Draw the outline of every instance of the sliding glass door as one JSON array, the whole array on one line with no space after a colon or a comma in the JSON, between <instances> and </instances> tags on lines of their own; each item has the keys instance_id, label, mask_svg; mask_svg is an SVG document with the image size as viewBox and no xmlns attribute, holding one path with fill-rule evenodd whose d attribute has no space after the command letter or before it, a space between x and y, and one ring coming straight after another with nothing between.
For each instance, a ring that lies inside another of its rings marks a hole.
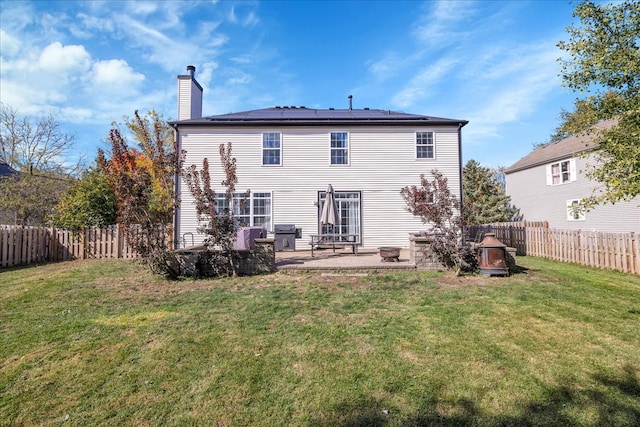
<instances>
[{"instance_id":1,"label":"sliding glass door","mask_svg":"<svg viewBox=\"0 0 640 427\"><path fill-rule=\"evenodd\" d=\"M334 226L320 224L320 218L326 194L325 190L318 193L319 200L318 207L318 224L319 234L336 234L340 237L341 235L346 240L355 241L361 244L361 191L356 191L349 192L345 191L334 191L334 194L340 218L339 223Z\"/></svg>"}]
</instances>

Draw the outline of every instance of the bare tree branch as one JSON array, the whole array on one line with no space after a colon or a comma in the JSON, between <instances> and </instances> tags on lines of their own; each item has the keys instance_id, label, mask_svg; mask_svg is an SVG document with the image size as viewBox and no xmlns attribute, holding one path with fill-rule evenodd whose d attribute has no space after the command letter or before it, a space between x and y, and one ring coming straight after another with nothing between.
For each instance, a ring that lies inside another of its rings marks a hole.
<instances>
[{"instance_id":1,"label":"bare tree branch","mask_svg":"<svg viewBox=\"0 0 640 427\"><path fill-rule=\"evenodd\" d=\"M66 163L69 152L74 146L76 139L75 135L64 131L54 115L50 114L38 119L34 119L26 116L20 116L17 110L0 102L0 160L15 169L27 172L32 169L44 172L69 172Z\"/></svg>"}]
</instances>

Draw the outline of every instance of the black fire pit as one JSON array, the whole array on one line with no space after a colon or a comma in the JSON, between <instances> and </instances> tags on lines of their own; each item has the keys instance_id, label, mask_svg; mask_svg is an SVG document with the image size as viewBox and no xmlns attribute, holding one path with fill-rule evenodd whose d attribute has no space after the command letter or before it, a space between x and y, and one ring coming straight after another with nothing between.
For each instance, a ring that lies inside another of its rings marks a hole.
<instances>
[{"instance_id":1,"label":"black fire pit","mask_svg":"<svg viewBox=\"0 0 640 427\"><path fill-rule=\"evenodd\" d=\"M399 262L400 248L394 247L380 247L379 250L380 255L381 259L381 262L385 262L393 260L395 262Z\"/></svg>"}]
</instances>

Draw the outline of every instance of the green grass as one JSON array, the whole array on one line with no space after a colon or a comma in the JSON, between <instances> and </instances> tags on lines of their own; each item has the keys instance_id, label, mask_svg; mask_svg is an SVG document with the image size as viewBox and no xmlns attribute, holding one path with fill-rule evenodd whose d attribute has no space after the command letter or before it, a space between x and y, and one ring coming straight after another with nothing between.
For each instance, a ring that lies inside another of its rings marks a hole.
<instances>
[{"instance_id":1,"label":"green grass","mask_svg":"<svg viewBox=\"0 0 640 427\"><path fill-rule=\"evenodd\" d=\"M279 426L556 425L563 426L640 425L640 277L531 258L517 259L524 271L507 278L457 277L433 272L402 272L361 275L284 272L256 277L207 281L164 282L128 261L82 261L0 271L0 425L164 425Z\"/></svg>"}]
</instances>

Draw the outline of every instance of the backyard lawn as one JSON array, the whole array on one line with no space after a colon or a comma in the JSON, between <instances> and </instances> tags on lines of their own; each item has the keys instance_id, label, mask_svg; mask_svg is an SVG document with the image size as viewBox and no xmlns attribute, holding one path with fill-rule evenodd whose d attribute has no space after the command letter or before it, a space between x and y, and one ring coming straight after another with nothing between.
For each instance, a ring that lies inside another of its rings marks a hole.
<instances>
[{"instance_id":1,"label":"backyard lawn","mask_svg":"<svg viewBox=\"0 0 640 427\"><path fill-rule=\"evenodd\" d=\"M296 272L232 279L167 282L151 275L132 261L78 261L0 271L0 425L91 426L109 425L300 426L540 425L579 426L640 426L640 277L521 256L517 260L523 271L508 278L457 277L436 272L392 272L364 274Z\"/></svg>"}]
</instances>

